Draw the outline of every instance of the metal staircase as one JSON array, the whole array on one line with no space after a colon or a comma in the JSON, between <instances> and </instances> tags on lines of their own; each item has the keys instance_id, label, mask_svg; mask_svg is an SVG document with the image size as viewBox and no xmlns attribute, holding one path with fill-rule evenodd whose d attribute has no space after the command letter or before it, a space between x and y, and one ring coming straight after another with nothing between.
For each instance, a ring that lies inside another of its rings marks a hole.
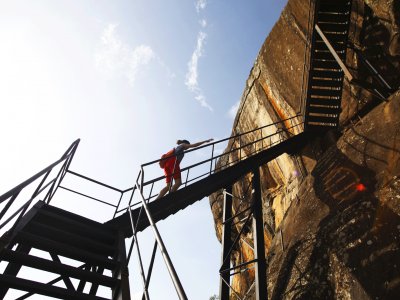
<instances>
[{"instance_id":1,"label":"metal staircase","mask_svg":"<svg viewBox=\"0 0 400 300\"><path fill-rule=\"evenodd\" d=\"M344 77L347 70L343 63L345 61L351 10L351 0L320 0L315 3L314 23L311 44L310 61L305 116L305 131L324 131L338 127L339 123L339 115L341 111L341 101ZM350 73L345 75L352 77Z\"/></svg>"},{"instance_id":2,"label":"metal staircase","mask_svg":"<svg viewBox=\"0 0 400 300\"><path fill-rule=\"evenodd\" d=\"M5 236L5 246L0 253L0 260L8 262L6 269L0 276L0 298L3 299L10 288L26 291L29 293L17 299L24 299L34 293L65 299L107 299L95 295L100 285L111 289L114 295L111 299L118 299L117 295L121 286L121 268L127 268L124 264L125 250L124 237L118 233L117 229L46 204L42 201L38 201L22 218L11 234ZM17 275L20 270L24 266L61 275L58 280L64 282L65 288L18 277ZM37 249L47 252L51 258L51 260L29 254L32 249ZM62 262L61 257L84 263L79 267ZM90 289L88 293L84 293L85 285L90 282ZM80 282L74 285L70 278L76 278Z\"/></svg>"},{"instance_id":3,"label":"metal staircase","mask_svg":"<svg viewBox=\"0 0 400 300\"><path fill-rule=\"evenodd\" d=\"M135 245L140 259L140 251L136 234L150 226L155 230L156 240L149 272L146 278L142 269L142 276L145 300L149 298L147 289L157 244L161 251L177 290L180 299L187 299L158 231L155 223L174 214L217 190L231 185L246 173L256 172L258 167L286 152L294 152L308 142L308 133L302 132L301 116L297 115L293 117L191 150L187 151L186 155L199 150L211 149L211 157L182 169L182 177L186 177L183 188L154 202L157 193L153 193L155 184L164 182L164 176L150 179L144 176L146 170L153 166L158 166L158 160L143 165L134 187L124 190L117 189L69 170L69 167L79 141L75 142L60 159L18 186L1 196L0 229L3 234L0 240L0 261L7 264L0 277L0 298L4 298L11 289L28 292L17 299L26 299L35 293L62 299L105 299L104 294L98 295L99 286L110 290L108 299L130 299L130 293L127 266ZM55 207L49 204L58 189L63 189L114 207L115 211L113 219L103 224ZM68 173L121 193L117 206L113 205L63 186L63 180ZM20 276L20 269L27 267L56 274L58 277L48 282ZM16 203L25 190L33 185L33 195L19 207ZM230 161L216 169L217 160L232 154L238 159ZM223 147L227 142L231 150L221 154L216 153L216 147ZM129 251L125 251L125 239L133 236ZM124 195L131 196L128 205L124 206L121 201ZM201 175L192 175L201 165L206 172ZM33 250L47 252L47 257L35 256ZM242 142L245 137L251 137L255 139L247 144ZM65 258L80 264L66 263ZM263 283L259 283L258 290L264 289ZM265 267L260 268L261 275Z\"/></svg>"}]
</instances>

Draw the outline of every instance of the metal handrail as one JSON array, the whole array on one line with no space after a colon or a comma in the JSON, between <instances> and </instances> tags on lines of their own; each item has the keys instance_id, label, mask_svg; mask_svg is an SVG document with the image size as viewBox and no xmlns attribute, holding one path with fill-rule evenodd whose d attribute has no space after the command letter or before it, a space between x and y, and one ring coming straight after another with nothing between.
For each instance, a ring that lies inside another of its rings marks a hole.
<instances>
[{"instance_id":1,"label":"metal handrail","mask_svg":"<svg viewBox=\"0 0 400 300\"><path fill-rule=\"evenodd\" d=\"M301 116L302 115L298 114L297 115L290 117L286 119L271 123L258 128L241 133L210 143L185 151L185 153L190 153L188 152L196 151L203 148L212 146L216 144L222 143L236 138L245 135L276 125L281 124L283 124L288 121L292 120ZM173 157L176 157L176 154L174 154L166 157L148 162L141 165L141 167L143 167L157 163L163 160L166 160ZM287 128L290 129L296 126L291 126L293 127Z\"/></svg>"},{"instance_id":2,"label":"metal handrail","mask_svg":"<svg viewBox=\"0 0 400 300\"><path fill-rule=\"evenodd\" d=\"M181 172L188 172L194 168L207 163L211 163L211 165L219 159L233 153L252 146L264 141L269 140L276 136L279 136L279 141L271 142L268 144L263 142L263 146L259 148L255 147L255 150L250 153L246 157L253 155L272 146L273 145L282 141L282 140L294 135L293 130L303 124L303 120L297 120L298 122L293 125L293 121L301 116L298 114L289 118L282 120L251 130L226 138L185 151L185 154L211 146L214 151L216 144L222 143L228 141L233 141L238 138L258 131L262 132L262 130L272 126L281 125L283 124L283 128L277 128L276 132L272 134L264 136L245 144L242 144L238 147L229 150L221 154L217 155L213 152L209 158L181 169ZM144 187L162 180L165 179L165 176L161 176L145 181L144 172L145 167L156 164L165 159L177 156L175 154L164 158L151 161L141 165L141 178L140 185L142 192ZM186 184L200 178L211 174L209 170L205 173L197 176L197 177L189 179L187 173L186 180L183 184L188 185ZM224 166L218 168L214 168L214 173L243 159L243 157L241 157L233 162L229 162ZM290 126L286 126L287 121L290 121ZM153 198L151 193L148 198L149 199ZM282 137L282 135L287 135L287 137ZM135 203L136 206L138 203Z\"/></svg>"},{"instance_id":3,"label":"metal handrail","mask_svg":"<svg viewBox=\"0 0 400 300\"><path fill-rule=\"evenodd\" d=\"M44 199L45 202L49 203L65 175L65 171L68 167L75 153L80 141L78 138L77 140L72 143L62 157L44 169L10 190L2 195L0 197L0 204L8 200L8 201L0 213L0 220L3 218L18 198L22 190L31 185L37 180L41 178L40 182L35 189L29 200L25 201L23 205L14 212L7 219L0 224L0 230L12 220L17 217L17 219L11 227L10 232L14 229L16 225L25 213L35 198L36 199L44 190L49 189ZM61 165L60 170L55 177L46 183L48 177L55 167L57 167Z\"/></svg>"},{"instance_id":4,"label":"metal handrail","mask_svg":"<svg viewBox=\"0 0 400 300\"><path fill-rule=\"evenodd\" d=\"M65 160L72 154L75 152L78 145L81 139L77 139L77 140L73 142L66 152L65 152L61 158L44 169L25 181L15 187L7 192L0 196L0 204L18 191L20 191L26 187L46 173L50 171L61 162Z\"/></svg>"}]
</instances>

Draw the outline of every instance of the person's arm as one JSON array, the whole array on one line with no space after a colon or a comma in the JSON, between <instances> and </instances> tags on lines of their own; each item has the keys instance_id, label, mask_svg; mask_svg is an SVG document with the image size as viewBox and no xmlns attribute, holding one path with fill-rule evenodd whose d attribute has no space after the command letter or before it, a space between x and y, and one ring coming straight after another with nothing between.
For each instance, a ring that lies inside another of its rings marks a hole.
<instances>
[{"instance_id":1,"label":"person's arm","mask_svg":"<svg viewBox=\"0 0 400 300\"><path fill-rule=\"evenodd\" d=\"M183 144L183 147L185 150L190 148L194 148L199 146L205 143L207 143L213 141L212 137L211 139L210 139L203 141L192 144Z\"/></svg>"}]
</instances>

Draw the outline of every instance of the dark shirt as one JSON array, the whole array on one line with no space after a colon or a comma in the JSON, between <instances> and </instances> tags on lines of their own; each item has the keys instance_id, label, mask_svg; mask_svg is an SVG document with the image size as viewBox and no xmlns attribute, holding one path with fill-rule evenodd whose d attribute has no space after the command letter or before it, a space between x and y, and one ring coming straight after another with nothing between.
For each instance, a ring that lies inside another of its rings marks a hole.
<instances>
[{"instance_id":1,"label":"dark shirt","mask_svg":"<svg viewBox=\"0 0 400 300\"><path fill-rule=\"evenodd\" d=\"M177 160L178 164L181 162L184 156L184 151L183 144L178 145L175 149L175 153L177 156Z\"/></svg>"}]
</instances>

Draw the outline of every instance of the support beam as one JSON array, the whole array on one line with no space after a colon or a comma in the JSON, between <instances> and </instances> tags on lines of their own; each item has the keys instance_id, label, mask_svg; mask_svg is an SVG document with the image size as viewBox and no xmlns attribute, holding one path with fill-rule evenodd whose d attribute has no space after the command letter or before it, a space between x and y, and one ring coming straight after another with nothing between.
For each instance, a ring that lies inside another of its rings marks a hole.
<instances>
[{"instance_id":1,"label":"support beam","mask_svg":"<svg viewBox=\"0 0 400 300\"><path fill-rule=\"evenodd\" d=\"M77 290L79 292L83 292L86 285L87 281L83 279L81 279L78 285ZM92 267L89 265L84 265L83 269L90 272Z\"/></svg>"},{"instance_id":2,"label":"support beam","mask_svg":"<svg viewBox=\"0 0 400 300\"><path fill-rule=\"evenodd\" d=\"M120 230L118 233L118 249L117 258L118 264L117 268L113 272L113 278L116 278L120 280L120 285L113 289L112 294L112 300L130 300L129 272L128 271L125 243L124 233Z\"/></svg>"},{"instance_id":3,"label":"support beam","mask_svg":"<svg viewBox=\"0 0 400 300\"><path fill-rule=\"evenodd\" d=\"M157 241L155 241L153 248L153 250L151 258L149 267L148 272L146 279L145 289L142 296L142 300L146 300L145 297L145 293L148 289L150 282L152 272L155 258L157 247Z\"/></svg>"},{"instance_id":4,"label":"support beam","mask_svg":"<svg viewBox=\"0 0 400 300\"><path fill-rule=\"evenodd\" d=\"M16 277L22 266L22 264L20 263L13 263L9 262L7 266L3 273L5 275L13 277ZM16 249L15 251L21 253L25 254L29 254L30 251L32 247L28 245L23 244L19 244ZM4 299L8 291L9 287L10 286L4 285L0 289L0 299Z\"/></svg>"},{"instance_id":5,"label":"support beam","mask_svg":"<svg viewBox=\"0 0 400 300\"><path fill-rule=\"evenodd\" d=\"M221 270L229 269L230 265L230 256L227 260L227 257L230 253L230 249L232 246L232 239L231 234L232 228L231 228L233 220L232 217L232 186L230 186L225 189L224 196L223 216L222 243L222 255L221 259L222 263ZM220 274L220 281L219 294L220 300L228 300L230 287L225 283L230 281L230 272L225 272Z\"/></svg>"},{"instance_id":6,"label":"support beam","mask_svg":"<svg viewBox=\"0 0 400 300\"><path fill-rule=\"evenodd\" d=\"M259 168L255 168L253 172L253 203L254 207L253 214L253 234L254 240L255 258L257 261L255 268L256 296L256 300L267 300L268 295L267 290L266 264L265 255L264 232L263 220L262 203L260 180L260 175Z\"/></svg>"},{"instance_id":7,"label":"support beam","mask_svg":"<svg viewBox=\"0 0 400 300\"><path fill-rule=\"evenodd\" d=\"M71 290L76 291L75 288L72 283L69 277L64 275L61 275L63 281L66 287L66 288ZM57 263L61 264L61 260L59 259L58 255L57 255L53 252L49 252L50 255L53 261Z\"/></svg>"},{"instance_id":8,"label":"support beam","mask_svg":"<svg viewBox=\"0 0 400 300\"><path fill-rule=\"evenodd\" d=\"M90 289L89 294L90 295L94 295L94 297L97 293L99 286L100 285L96 282L93 282ZM104 267L97 267L97 270L95 267L93 271L100 275L102 275L104 271Z\"/></svg>"}]
</instances>

